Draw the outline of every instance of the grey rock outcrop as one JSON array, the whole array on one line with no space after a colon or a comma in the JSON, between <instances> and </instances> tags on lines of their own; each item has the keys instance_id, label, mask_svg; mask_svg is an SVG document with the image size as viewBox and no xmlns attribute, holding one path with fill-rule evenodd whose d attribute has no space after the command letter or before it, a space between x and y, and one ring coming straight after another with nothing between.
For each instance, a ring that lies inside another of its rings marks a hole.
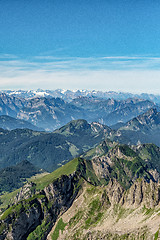
<instances>
[{"instance_id":1,"label":"grey rock outcrop","mask_svg":"<svg viewBox=\"0 0 160 240\"><path fill-rule=\"evenodd\" d=\"M19 195L17 195L17 200L22 198L22 196L27 197L27 199L22 200L15 205L8 209L9 212L7 216L3 217L2 215L2 220L0 220L0 226L5 229L0 236L0 240L8 239L13 240L22 240L26 239L29 234L39 225L41 224L43 220L47 221L50 224L47 231L44 234L44 239L53 224L57 219L59 215L63 213L70 207L78 192L77 184L79 179L78 175L74 173L74 174L67 176L63 175L45 188L38 194L30 198L28 198L29 195L25 193L30 193L27 188L27 186L23 189Z\"/></svg>"}]
</instances>

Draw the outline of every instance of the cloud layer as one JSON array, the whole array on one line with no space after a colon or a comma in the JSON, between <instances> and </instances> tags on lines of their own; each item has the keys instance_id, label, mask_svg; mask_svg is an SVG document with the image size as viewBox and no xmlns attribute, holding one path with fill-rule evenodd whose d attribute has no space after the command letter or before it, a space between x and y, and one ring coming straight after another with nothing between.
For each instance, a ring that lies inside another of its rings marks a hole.
<instances>
[{"instance_id":1,"label":"cloud layer","mask_svg":"<svg viewBox=\"0 0 160 240\"><path fill-rule=\"evenodd\" d=\"M48 89L64 88L69 89L93 89L107 91L111 90L118 91L141 92L160 93L160 57L142 56L114 56L92 57L87 58L69 57L39 56L25 59L12 55L6 54L0 56L0 89L35 89L39 88Z\"/></svg>"}]
</instances>

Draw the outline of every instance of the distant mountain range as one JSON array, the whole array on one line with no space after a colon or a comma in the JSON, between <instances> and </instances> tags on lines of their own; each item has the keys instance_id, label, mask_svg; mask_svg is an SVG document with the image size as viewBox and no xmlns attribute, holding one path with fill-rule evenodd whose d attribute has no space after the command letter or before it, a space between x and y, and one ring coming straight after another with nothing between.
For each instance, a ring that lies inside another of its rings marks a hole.
<instances>
[{"instance_id":1,"label":"distant mountain range","mask_svg":"<svg viewBox=\"0 0 160 240\"><path fill-rule=\"evenodd\" d=\"M19 129L17 128L21 129L25 129L26 128L37 131L44 131L44 129L43 128L39 128L29 122L24 120L18 119L5 115L1 115L0 118L0 128L6 129L8 130Z\"/></svg>"},{"instance_id":2,"label":"distant mountain range","mask_svg":"<svg viewBox=\"0 0 160 240\"><path fill-rule=\"evenodd\" d=\"M81 96L69 102L64 101L62 98L44 97L24 98L20 97L16 97L12 94L9 95L3 92L0 96L0 115L5 115L19 119L27 121L40 129L48 131L52 131L68 123L69 121L79 119L84 119L91 123L94 121L99 122L103 124L110 125L116 124L119 122L126 122L139 115L145 112L149 109L154 108L160 109L159 106L148 100L133 98L128 99L124 100L104 99L95 97L83 97ZM12 124L10 118L10 125L5 128L12 129L15 124L15 119ZM25 122L27 128L36 129L32 126L28 126ZM23 128L22 124L18 127ZM3 123L0 127L4 127Z\"/></svg>"},{"instance_id":3,"label":"distant mountain range","mask_svg":"<svg viewBox=\"0 0 160 240\"><path fill-rule=\"evenodd\" d=\"M160 102L160 95L156 94L149 94L145 93L137 94L122 92L107 91L85 90L68 90L64 89L48 90L36 89L38 90L27 90L29 91L21 90L6 90L0 91L1 93L5 93L11 96L26 98L39 97L53 97L57 98L58 97L63 99L68 102L69 102L78 97L96 97L105 99L112 98L116 100L125 100L128 98L136 98L149 100L159 104Z\"/></svg>"},{"instance_id":4,"label":"distant mountain range","mask_svg":"<svg viewBox=\"0 0 160 240\"><path fill-rule=\"evenodd\" d=\"M99 144L103 140L107 138L113 142L117 142L130 145L134 144L153 143L160 147L160 113L155 109L150 109L148 111L129 121L117 130L111 128L97 122L93 122L90 124L85 120L74 120L51 133L34 131L27 129L17 129L10 131L2 129L0 131L0 167L2 168L16 164L23 160L28 160L36 166L44 169L48 171L52 171L70 160L74 157L78 156Z\"/></svg>"},{"instance_id":5,"label":"distant mountain range","mask_svg":"<svg viewBox=\"0 0 160 240\"><path fill-rule=\"evenodd\" d=\"M129 121L117 130L112 139L113 139L122 143L130 144L149 143L153 143L159 146L160 146L160 113L159 111L158 113L156 109L151 109L144 113L142 114L137 117L136 117Z\"/></svg>"},{"instance_id":6,"label":"distant mountain range","mask_svg":"<svg viewBox=\"0 0 160 240\"><path fill-rule=\"evenodd\" d=\"M158 109L160 108L154 104L154 103L147 100L137 99L136 98L132 99L121 100L107 99L108 100L91 97L92 98L84 97L80 97L75 99L71 102L74 106L84 109L86 114L85 115L84 119L85 119L90 122L95 121L105 124L109 126L115 124L119 122L126 122L136 116L147 111L149 109L154 107Z\"/></svg>"}]
</instances>

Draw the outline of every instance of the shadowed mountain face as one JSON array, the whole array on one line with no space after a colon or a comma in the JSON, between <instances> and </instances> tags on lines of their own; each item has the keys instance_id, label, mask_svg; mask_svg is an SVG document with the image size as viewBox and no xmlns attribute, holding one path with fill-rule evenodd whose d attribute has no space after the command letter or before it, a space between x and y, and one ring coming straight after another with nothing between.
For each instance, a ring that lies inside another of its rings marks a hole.
<instances>
[{"instance_id":1,"label":"shadowed mountain face","mask_svg":"<svg viewBox=\"0 0 160 240\"><path fill-rule=\"evenodd\" d=\"M97 121L110 126L119 122L125 122L140 114L145 112L149 109L155 106L152 102L146 100L138 99L129 99L121 101L110 99L107 100L95 98L80 97L78 98L73 100L72 102L75 106L80 107L86 110L87 114L85 115L85 119L90 122L91 121Z\"/></svg>"},{"instance_id":2,"label":"shadowed mountain face","mask_svg":"<svg viewBox=\"0 0 160 240\"><path fill-rule=\"evenodd\" d=\"M51 131L56 128L63 125L72 120L78 118L83 118L83 111L70 104L59 98L48 98L40 97L28 99L21 98L17 98L13 96L9 96L4 93L0 95L0 115L6 115L23 120L28 121L33 124L40 128L43 128L47 130Z\"/></svg>"},{"instance_id":3,"label":"shadowed mountain face","mask_svg":"<svg viewBox=\"0 0 160 240\"><path fill-rule=\"evenodd\" d=\"M111 125L115 124L120 121L125 122L135 117L151 108L156 107L158 108L154 103L147 100L137 99L116 100L112 99L102 99L95 97L80 97L75 99L69 103L60 98L46 97L24 98L18 98L13 95L9 95L2 93L0 96L0 115L6 115L23 120L28 121L38 127L46 130L47 131L52 131L55 129L64 125L68 122L75 119L84 119L90 122L97 121L107 125Z\"/></svg>"},{"instance_id":4,"label":"shadowed mountain face","mask_svg":"<svg viewBox=\"0 0 160 240\"><path fill-rule=\"evenodd\" d=\"M6 115L2 115L1 117L0 115L0 128L6 129L8 130L19 129L17 128L22 129L27 128L32 130L39 131L44 131L44 129L43 128L39 128L27 121L19 119L14 118Z\"/></svg>"},{"instance_id":5,"label":"shadowed mountain face","mask_svg":"<svg viewBox=\"0 0 160 240\"><path fill-rule=\"evenodd\" d=\"M26 160L25 160L14 166L7 167L1 170L0 171L0 195L3 191L6 192L12 192L12 191L21 187L25 184L23 183L26 182L26 178L29 178L36 174L44 173L43 172L42 168L41 170L33 165L33 164Z\"/></svg>"},{"instance_id":6,"label":"shadowed mountain face","mask_svg":"<svg viewBox=\"0 0 160 240\"><path fill-rule=\"evenodd\" d=\"M43 128L48 131L51 131L61 126L74 119L78 119L83 118L83 113L82 109L80 109L70 104L59 98L53 98L49 99L45 98L34 98L29 100L23 109L20 109L17 116L18 118L26 120L30 122L34 123L34 125L39 126Z\"/></svg>"},{"instance_id":7,"label":"shadowed mountain face","mask_svg":"<svg viewBox=\"0 0 160 240\"><path fill-rule=\"evenodd\" d=\"M68 124L52 133L40 132L33 131L28 129L18 129L10 131L0 129L0 167L2 168L13 165L23 160L28 160L38 167L51 171L55 169L71 159L76 156L89 149L93 147L110 134L112 131L109 127L96 123L89 124L84 120L76 120L69 123Z\"/></svg>"},{"instance_id":8,"label":"shadowed mountain face","mask_svg":"<svg viewBox=\"0 0 160 240\"><path fill-rule=\"evenodd\" d=\"M90 124L85 120L75 120L70 122L59 129L51 133L32 131L28 129L18 129L10 131L1 129L0 134L0 158L1 168L13 165L23 160L28 160L38 167L51 171L59 167L73 158L94 147L106 138L110 139L112 141L128 144L153 143L160 146L160 113L155 109L150 109L145 113L133 119L117 130L113 130L106 126L96 122ZM92 149L91 151L90 155L92 155Z\"/></svg>"},{"instance_id":9,"label":"shadowed mountain face","mask_svg":"<svg viewBox=\"0 0 160 240\"><path fill-rule=\"evenodd\" d=\"M142 114L135 118L129 121L121 127L120 127L116 133L112 136L114 140L124 143L130 144L145 143L153 143L159 146L160 146L160 113L159 111L158 113L156 109L151 109L146 112L147 113Z\"/></svg>"},{"instance_id":10,"label":"shadowed mountain face","mask_svg":"<svg viewBox=\"0 0 160 240\"><path fill-rule=\"evenodd\" d=\"M160 112L157 112L157 110L152 108L153 109L150 109L146 112L133 119L127 123L122 128L122 129L139 130L144 130L142 131L146 132L150 129L154 129L160 126Z\"/></svg>"}]
</instances>

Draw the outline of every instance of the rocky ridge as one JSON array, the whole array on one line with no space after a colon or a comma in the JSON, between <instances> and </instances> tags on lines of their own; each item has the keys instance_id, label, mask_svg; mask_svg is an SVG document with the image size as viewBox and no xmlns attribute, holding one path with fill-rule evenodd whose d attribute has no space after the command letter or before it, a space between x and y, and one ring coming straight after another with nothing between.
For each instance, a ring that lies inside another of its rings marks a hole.
<instances>
[{"instance_id":1,"label":"rocky ridge","mask_svg":"<svg viewBox=\"0 0 160 240\"><path fill-rule=\"evenodd\" d=\"M70 102L71 101L76 98L81 96L86 97L84 96L90 97L95 96L93 97L105 98L103 99L113 98L117 100L124 100L128 98L137 98L149 100L158 103L160 103L160 96L155 94L149 94L145 93L137 94L122 92L108 91L84 90L83 89L79 90L60 89L52 90L48 90L39 89L35 90L4 90L0 92L5 93L11 96L27 98L38 97L40 96L52 98L50 97L58 97Z\"/></svg>"},{"instance_id":2,"label":"rocky ridge","mask_svg":"<svg viewBox=\"0 0 160 240\"><path fill-rule=\"evenodd\" d=\"M126 239L130 239L131 235L135 239L139 239L137 234L143 234L145 239L151 239L155 234L159 234L159 227L156 223L150 230L151 219L159 219L160 199L160 181L159 173L154 166L154 161L152 158L147 162L141 158L138 152L126 145L113 144L109 144L110 148L106 149L102 156L101 153L89 160L81 158L74 160L69 164L77 163L75 170L67 176L64 171L58 170L62 173L54 179L50 178L50 184L47 179L50 175L44 177L47 184L43 185L41 180L25 187L21 191L16 197L10 208L5 211L1 217L1 235L0 239L26 239L45 239L55 235L56 226L61 226L58 231L58 239L94 239L99 236L105 239L117 236L115 239L122 239L122 235L126 234ZM135 222L135 227L134 231L125 229L121 226L121 232L116 233L114 226L120 226L119 224L129 217L134 218L137 216L144 221L140 223L140 228ZM76 205L71 215L67 215L72 209ZM109 223L111 231L105 225ZM110 223L107 218L111 218ZM19 226L23 223L23 227ZM146 227L145 232L143 227Z\"/></svg>"},{"instance_id":3,"label":"rocky ridge","mask_svg":"<svg viewBox=\"0 0 160 240\"><path fill-rule=\"evenodd\" d=\"M51 227L54 223L59 215L63 213L70 207L78 192L78 189L74 192L75 187L78 182L78 175L72 174L68 176L65 175L50 184L41 191L37 193L30 195L29 191L23 191L28 189L28 186L24 187L24 188L16 199L13 206L11 207L2 215L0 224L1 226L1 234L0 239L32 239L32 233L30 237L29 235L34 229L36 232L37 226L41 225L43 233L40 239L44 239ZM25 200L23 199L25 195Z\"/></svg>"},{"instance_id":4,"label":"rocky ridge","mask_svg":"<svg viewBox=\"0 0 160 240\"><path fill-rule=\"evenodd\" d=\"M60 97L50 97L46 94L42 94L35 96L37 97L26 98L18 94L12 94L8 92L0 94L0 115L5 115L19 119L27 121L39 128L44 129L47 131L52 131L61 126L72 120L79 119L84 119L90 122L100 122L107 125L111 125L115 124L120 121L126 122L136 116L143 113L151 108L155 108L159 109L159 107L152 101L135 98L131 98L123 100L117 100L109 98L107 99L100 98L93 96L80 96L73 100L69 102Z\"/></svg>"}]
</instances>

